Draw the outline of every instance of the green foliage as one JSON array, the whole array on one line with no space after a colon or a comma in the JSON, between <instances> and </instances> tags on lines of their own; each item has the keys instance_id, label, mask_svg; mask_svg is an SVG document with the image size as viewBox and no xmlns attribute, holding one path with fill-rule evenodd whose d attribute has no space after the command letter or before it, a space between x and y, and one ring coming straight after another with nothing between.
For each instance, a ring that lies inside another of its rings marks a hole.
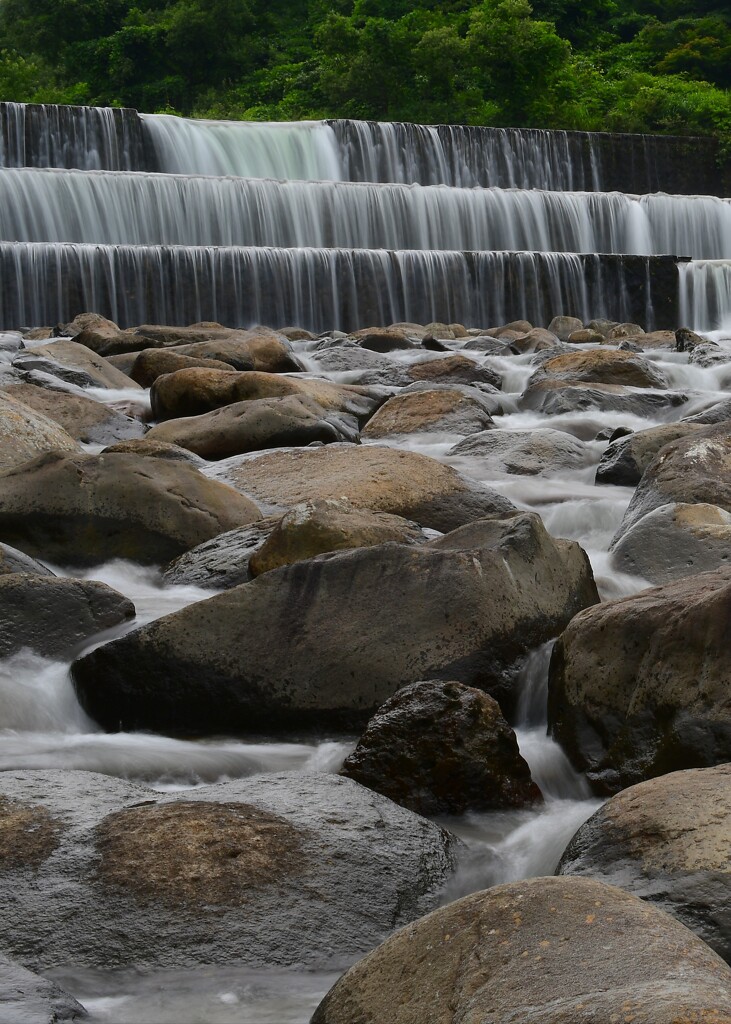
<instances>
[{"instance_id":1,"label":"green foliage","mask_svg":"<svg viewBox=\"0 0 731 1024\"><path fill-rule=\"evenodd\" d=\"M266 119L337 117L715 135L731 149L731 9L721 0L469 0L272 0L0 0L0 99L121 105L197 116Z\"/></svg>"}]
</instances>

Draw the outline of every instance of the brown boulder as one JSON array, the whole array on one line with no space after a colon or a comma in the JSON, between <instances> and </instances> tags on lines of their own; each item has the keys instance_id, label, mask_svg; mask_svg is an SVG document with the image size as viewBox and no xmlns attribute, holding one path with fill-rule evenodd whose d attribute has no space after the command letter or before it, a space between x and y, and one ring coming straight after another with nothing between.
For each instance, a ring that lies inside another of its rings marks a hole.
<instances>
[{"instance_id":1,"label":"brown boulder","mask_svg":"<svg viewBox=\"0 0 731 1024\"><path fill-rule=\"evenodd\" d=\"M147 428L138 420L119 412L107 405L82 395L54 391L31 384L17 384L4 389L5 393L59 424L71 437L84 443L97 444L109 444L115 441L143 437Z\"/></svg>"},{"instance_id":2,"label":"brown boulder","mask_svg":"<svg viewBox=\"0 0 731 1024\"><path fill-rule=\"evenodd\" d=\"M488 384L499 389L501 385L501 378L495 371L480 365L468 357L460 354L453 354L443 358L431 359L410 364L407 368L408 375L412 381L422 381L432 383L463 384Z\"/></svg>"},{"instance_id":3,"label":"brown boulder","mask_svg":"<svg viewBox=\"0 0 731 1024\"><path fill-rule=\"evenodd\" d=\"M382 405L369 421L362 432L364 438L372 439L423 432L470 434L489 429L494 424L484 400L477 394L473 396L457 389L441 388L437 390L423 390L398 394Z\"/></svg>"},{"instance_id":4,"label":"brown boulder","mask_svg":"<svg viewBox=\"0 0 731 1024\"><path fill-rule=\"evenodd\" d=\"M133 389L139 386L122 372L83 344L74 340L59 339L47 345L41 346L19 353L12 362L15 367L22 370L41 370L83 387L92 386L110 389Z\"/></svg>"},{"instance_id":5,"label":"brown boulder","mask_svg":"<svg viewBox=\"0 0 731 1024\"><path fill-rule=\"evenodd\" d=\"M55 421L19 401L6 392L0 392L0 473L19 466L43 453L54 450L72 452L78 452L80 448L77 442Z\"/></svg>"},{"instance_id":6,"label":"brown boulder","mask_svg":"<svg viewBox=\"0 0 731 1024\"><path fill-rule=\"evenodd\" d=\"M200 368L217 370L230 372L230 368L228 364L220 360L204 359L183 355L172 349L144 349L137 354L133 354L133 360L130 370L130 376L143 387L150 388L158 377L183 369Z\"/></svg>"},{"instance_id":7,"label":"brown boulder","mask_svg":"<svg viewBox=\"0 0 731 1024\"><path fill-rule=\"evenodd\" d=\"M569 385L592 384L617 385L626 387L666 389L668 385L664 376L648 361L634 353L607 348L598 348L561 354L545 360L528 381L528 389L532 391L549 389Z\"/></svg>"}]
</instances>

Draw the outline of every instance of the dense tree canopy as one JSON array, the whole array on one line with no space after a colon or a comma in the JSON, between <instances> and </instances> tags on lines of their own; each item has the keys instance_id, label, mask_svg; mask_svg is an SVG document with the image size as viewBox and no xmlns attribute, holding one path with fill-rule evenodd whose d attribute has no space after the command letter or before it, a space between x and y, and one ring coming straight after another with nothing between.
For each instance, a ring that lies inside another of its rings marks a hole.
<instances>
[{"instance_id":1,"label":"dense tree canopy","mask_svg":"<svg viewBox=\"0 0 731 1024\"><path fill-rule=\"evenodd\" d=\"M177 0L0 0L0 99L128 105L147 111L169 110L200 116L282 119L334 116L437 122L715 134L729 146L731 124L731 4L722 0L451 0Z\"/></svg>"}]
</instances>

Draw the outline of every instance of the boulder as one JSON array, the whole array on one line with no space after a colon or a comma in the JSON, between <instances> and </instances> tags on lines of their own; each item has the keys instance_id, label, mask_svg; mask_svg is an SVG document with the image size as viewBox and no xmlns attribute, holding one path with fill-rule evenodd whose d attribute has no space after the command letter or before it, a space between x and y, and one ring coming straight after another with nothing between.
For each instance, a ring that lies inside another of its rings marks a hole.
<instances>
[{"instance_id":1,"label":"boulder","mask_svg":"<svg viewBox=\"0 0 731 1024\"><path fill-rule=\"evenodd\" d=\"M665 424L628 434L611 442L604 452L598 465L595 480L596 484L610 484L624 486L636 486L647 468L659 452L666 444L694 433L702 429L700 425L687 422Z\"/></svg>"},{"instance_id":2,"label":"boulder","mask_svg":"<svg viewBox=\"0 0 731 1024\"><path fill-rule=\"evenodd\" d=\"M670 330L656 330L658 331L647 332L637 336L636 339L642 350L652 350L657 349L674 350L676 346L675 332Z\"/></svg>"},{"instance_id":3,"label":"boulder","mask_svg":"<svg viewBox=\"0 0 731 1024\"><path fill-rule=\"evenodd\" d=\"M606 335L601 333L595 329L583 327L572 332L565 340L571 344L602 344L605 340Z\"/></svg>"},{"instance_id":4,"label":"boulder","mask_svg":"<svg viewBox=\"0 0 731 1024\"><path fill-rule=\"evenodd\" d=\"M707 503L731 512L731 424L719 424L664 445L645 471L634 493L610 547L615 546L631 527L651 511L669 503Z\"/></svg>"},{"instance_id":5,"label":"boulder","mask_svg":"<svg viewBox=\"0 0 731 1024\"><path fill-rule=\"evenodd\" d=\"M4 389L6 394L58 424L74 439L89 444L110 444L116 441L144 436L147 427L138 420L117 411L109 406L85 396L53 391L32 384L24 383Z\"/></svg>"},{"instance_id":6,"label":"boulder","mask_svg":"<svg viewBox=\"0 0 731 1024\"><path fill-rule=\"evenodd\" d=\"M583 329L584 325L582 321L575 317L559 315L554 317L548 325L548 330L564 342L568 342L570 336L573 332Z\"/></svg>"},{"instance_id":7,"label":"boulder","mask_svg":"<svg viewBox=\"0 0 731 1024\"><path fill-rule=\"evenodd\" d=\"M0 543L0 577L7 574L26 573L43 576L55 576L53 572L41 563L31 558L24 553L4 543Z\"/></svg>"},{"instance_id":8,"label":"boulder","mask_svg":"<svg viewBox=\"0 0 731 1024\"><path fill-rule=\"evenodd\" d=\"M182 355L173 349L153 349L144 349L133 357L133 361L130 368L130 377L144 388L149 388L158 377L183 369L197 368L210 369L230 372L230 366L221 360L205 359Z\"/></svg>"},{"instance_id":9,"label":"boulder","mask_svg":"<svg viewBox=\"0 0 731 1024\"><path fill-rule=\"evenodd\" d=\"M197 467L205 467L205 461L193 453L177 445L149 438L149 434L142 438L135 438L115 443L105 448L101 454L132 454L147 457L166 459L174 461L181 461Z\"/></svg>"},{"instance_id":10,"label":"boulder","mask_svg":"<svg viewBox=\"0 0 731 1024\"><path fill-rule=\"evenodd\" d=\"M727 350L714 343L709 342L703 345L696 346L690 351L688 361L690 365L695 365L705 368L710 368L714 366L726 364L731 361L731 353Z\"/></svg>"},{"instance_id":11,"label":"boulder","mask_svg":"<svg viewBox=\"0 0 731 1024\"><path fill-rule=\"evenodd\" d=\"M549 676L549 726L578 770L585 770L598 792L607 793L678 769L712 766L731 759L731 710L727 693L731 667L727 638L731 601L731 568L700 574L585 610L572 621L554 647Z\"/></svg>"},{"instance_id":12,"label":"boulder","mask_svg":"<svg viewBox=\"0 0 731 1024\"><path fill-rule=\"evenodd\" d=\"M0 943L30 966L41 971L70 964L92 968L181 969L205 964L257 967L327 966L329 961L362 955L392 930L437 906L440 889L450 876L461 844L445 830L347 779L328 774L272 774L166 794L129 782L81 771L13 771L0 774Z\"/></svg>"},{"instance_id":13,"label":"boulder","mask_svg":"<svg viewBox=\"0 0 731 1024\"><path fill-rule=\"evenodd\" d=\"M504 341L484 335L480 335L467 341L462 347L464 351L475 351L487 355L494 355L507 356L511 354L510 346Z\"/></svg>"},{"instance_id":14,"label":"boulder","mask_svg":"<svg viewBox=\"0 0 731 1024\"><path fill-rule=\"evenodd\" d=\"M718 424L731 419L731 399L726 399L717 402L700 412L685 418L682 422L689 423L696 423L710 425Z\"/></svg>"},{"instance_id":15,"label":"boulder","mask_svg":"<svg viewBox=\"0 0 731 1024\"><path fill-rule=\"evenodd\" d=\"M83 1006L57 985L27 970L4 955L0 953L0 1024L65 1024L86 1019L87 1013Z\"/></svg>"},{"instance_id":16,"label":"boulder","mask_svg":"<svg viewBox=\"0 0 731 1024\"><path fill-rule=\"evenodd\" d=\"M634 353L607 348L597 348L563 353L545 360L528 381L528 391L551 390L565 385L599 384L641 388L667 389L668 385L666 378L653 364Z\"/></svg>"},{"instance_id":17,"label":"boulder","mask_svg":"<svg viewBox=\"0 0 731 1024\"><path fill-rule=\"evenodd\" d=\"M511 351L517 354L532 353L551 350L561 346L561 343L557 336L550 331L542 328L535 328L530 331L520 335L511 339L510 344Z\"/></svg>"},{"instance_id":18,"label":"boulder","mask_svg":"<svg viewBox=\"0 0 731 1024\"><path fill-rule=\"evenodd\" d=\"M92 312L85 312L77 315L70 322L57 325L55 332L56 336L72 338L86 330L93 330L115 332L120 330L117 324L99 314Z\"/></svg>"},{"instance_id":19,"label":"boulder","mask_svg":"<svg viewBox=\"0 0 731 1024\"><path fill-rule=\"evenodd\" d=\"M49 344L19 353L12 362L17 369L26 371L39 370L73 384L83 387L93 386L108 389L132 389L140 387L122 372L99 355L92 352L83 344L73 340L60 339Z\"/></svg>"},{"instance_id":20,"label":"boulder","mask_svg":"<svg viewBox=\"0 0 731 1024\"><path fill-rule=\"evenodd\" d=\"M7 471L20 466L41 454L53 450L71 452L79 452L80 446L58 423L17 400L6 392L0 392L0 473Z\"/></svg>"},{"instance_id":21,"label":"boulder","mask_svg":"<svg viewBox=\"0 0 731 1024\"><path fill-rule=\"evenodd\" d=\"M537 515L522 513L508 520L484 520L424 545L382 544L294 563L136 630L75 662L73 672L77 693L84 708L106 729L144 729L187 734L234 733L305 728L358 727L401 686L423 678L459 679L491 693L509 708L520 663L529 650L556 635L578 610L598 599L587 557L576 543L550 538Z\"/></svg>"},{"instance_id":22,"label":"boulder","mask_svg":"<svg viewBox=\"0 0 731 1024\"><path fill-rule=\"evenodd\" d=\"M277 522L262 544L250 557L249 572L253 576L327 552L374 546L390 542L404 544L423 543L426 539L421 529L415 524L398 516L356 508L346 499L302 503L295 506Z\"/></svg>"},{"instance_id":23,"label":"boulder","mask_svg":"<svg viewBox=\"0 0 731 1024\"><path fill-rule=\"evenodd\" d=\"M500 375L488 367L482 366L466 356L457 353L446 357L412 363L406 368L411 381L417 382L422 381L432 383L465 384L487 384L499 389L502 383Z\"/></svg>"},{"instance_id":24,"label":"boulder","mask_svg":"<svg viewBox=\"0 0 731 1024\"><path fill-rule=\"evenodd\" d=\"M731 962L731 858L728 851L731 832L731 764L717 767L676 772L633 786L608 800L576 833L561 859L557 873L570 876L585 875L626 890L672 914L704 940L726 961Z\"/></svg>"},{"instance_id":25,"label":"boulder","mask_svg":"<svg viewBox=\"0 0 731 1024\"><path fill-rule=\"evenodd\" d=\"M86 641L96 634L134 618L135 608L132 602L102 582L62 578L51 575L31 575L27 573L0 574L0 657L8 657L26 647L43 656L60 660L68 658Z\"/></svg>"},{"instance_id":26,"label":"boulder","mask_svg":"<svg viewBox=\"0 0 731 1024\"><path fill-rule=\"evenodd\" d=\"M92 565L117 557L145 563L161 564L219 533L260 518L257 506L230 488L200 474L192 465L163 459L152 460L133 454L79 455L52 451L0 476L0 538L29 554L67 565Z\"/></svg>"},{"instance_id":27,"label":"boulder","mask_svg":"<svg viewBox=\"0 0 731 1024\"><path fill-rule=\"evenodd\" d=\"M615 342L627 339L643 338L645 334L644 330L640 325L629 322L619 323L613 326L607 331L606 336L607 341L611 342Z\"/></svg>"},{"instance_id":28,"label":"boulder","mask_svg":"<svg viewBox=\"0 0 731 1024\"><path fill-rule=\"evenodd\" d=\"M417 347L418 335L414 338L414 333L398 327L390 327L378 328L374 327L358 330L349 337L363 348L378 353L384 353L401 350L410 350Z\"/></svg>"},{"instance_id":29,"label":"boulder","mask_svg":"<svg viewBox=\"0 0 731 1024\"><path fill-rule=\"evenodd\" d=\"M309 358L314 360L323 371L333 373L337 372L366 371L373 370L378 371L398 368L398 363L384 355L365 349L352 340L336 341L328 338L319 343L313 351L309 353Z\"/></svg>"},{"instance_id":30,"label":"boulder","mask_svg":"<svg viewBox=\"0 0 731 1024\"><path fill-rule=\"evenodd\" d=\"M610 562L617 571L642 577L654 584L663 584L696 573L714 570L731 564L731 513L716 506L703 503L690 504L672 503L656 509L644 516L625 533L613 548Z\"/></svg>"},{"instance_id":31,"label":"boulder","mask_svg":"<svg viewBox=\"0 0 731 1024\"><path fill-rule=\"evenodd\" d=\"M563 470L582 468L590 459L589 449L584 443L567 433L549 428L537 428L532 430L518 431L495 429L475 434L462 440L449 451L449 456L472 456L480 458L480 468L485 471L525 475L541 475Z\"/></svg>"},{"instance_id":32,"label":"boulder","mask_svg":"<svg viewBox=\"0 0 731 1024\"><path fill-rule=\"evenodd\" d=\"M315 340L315 335L303 328L292 326L283 327L277 328L277 333L285 337L289 342L300 341L310 341Z\"/></svg>"},{"instance_id":33,"label":"boulder","mask_svg":"<svg viewBox=\"0 0 731 1024\"><path fill-rule=\"evenodd\" d=\"M477 392L474 396L464 394L461 390L444 388L433 390L421 390L396 395L381 406L363 429L363 437L369 439L379 439L384 437L420 433L454 433L466 435L489 429L493 424L486 402Z\"/></svg>"},{"instance_id":34,"label":"boulder","mask_svg":"<svg viewBox=\"0 0 731 1024\"><path fill-rule=\"evenodd\" d=\"M166 566L163 572L165 582L171 585L190 585L206 589L221 590L230 589L255 578L249 568L251 557L262 545L278 520L270 517L258 521L248 526L225 532L179 556Z\"/></svg>"},{"instance_id":35,"label":"boulder","mask_svg":"<svg viewBox=\"0 0 731 1024\"><path fill-rule=\"evenodd\" d=\"M586 878L534 878L502 885L465 897L404 928L350 969L334 986L314 1014L311 1024L452 1024L602 1024L631 1020L639 1024L676 1024L707 1020L727 1024L731 1019L731 971L706 944L672 917L621 890Z\"/></svg>"},{"instance_id":36,"label":"boulder","mask_svg":"<svg viewBox=\"0 0 731 1024\"><path fill-rule=\"evenodd\" d=\"M388 396L383 390L349 385L338 385L326 380L297 378L267 373L208 370L193 368L175 372L156 379L151 390L151 403L154 416L161 420L202 414L231 404L277 398L303 398L313 400L323 409L329 412L346 413L365 421Z\"/></svg>"},{"instance_id":37,"label":"boulder","mask_svg":"<svg viewBox=\"0 0 731 1024\"><path fill-rule=\"evenodd\" d=\"M686 327L682 327L675 331L676 347L677 351L685 351L692 352L693 349L699 346L703 346L707 344L707 340Z\"/></svg>"},{"instance_id":38,"label":"boulder","mask_svg":"<svg viewBox=\"0 0 731 1024\"><path fill-rule=\"evenodd\" d=\"M291 395L283 397L240 402L220 408L204 414L168 420L152 428L148 435L150 440L163 442L187 449L208 460L222 459L249 452L292 445L302 446L317 442L327 444L342 441L359 441L358 421L350 414L326 412L315 400L304 395Z\"/></svg>"},{"instance_id":39,"label":"boulder","mask_svg":"<svg viewBox=\"0 0 731 1024\"><path fill-rule=\"evenodd\" d=\"M558 385L533 389L529 388L521 398L520 404L522 408L543 412L547 417L590 410L618 413L645 418L658 418L688 401L688 396L682 393L669 391L637 391L620 385Z\"/></svg>"},{"instance_id":40,"label":"boulder","mask_svg":"<svg viewBox=\"0 0 731 1024\"><path fill-rule=\"evenodd\" d=\"M531 778L529 767L520 754L515 734L505 720L496 701L484 692L453 681L425 681L415 683L400 690L383 705L369 722L354 751L345 761L340 773L418 813L426 815L463 814L468 811L484 811L528 806L541 801L541 793Z\"/></svg>"}]
</instances>

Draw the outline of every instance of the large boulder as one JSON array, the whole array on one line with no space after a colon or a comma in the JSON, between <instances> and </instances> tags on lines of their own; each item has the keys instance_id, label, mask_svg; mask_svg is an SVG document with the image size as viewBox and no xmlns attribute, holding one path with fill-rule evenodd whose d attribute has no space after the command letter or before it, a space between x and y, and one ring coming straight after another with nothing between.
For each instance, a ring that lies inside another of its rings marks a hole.
<instances>
[{"instance_id":1,"label":"large boulder","mask_svg":"<svg viewBox=\"0 0 731 1024\"><path fill-rule=\"evenodd\" d=\"M84 443L109 445L117 441L144 436L147 428L143 423L87 396L54 391L27 382L4 389L6 394L58 424L73 438Z\"/></svg>"},{"instance_id":2,"label":"large boulder","mask_svg":"<svg viewBox=\"0 0 731 1024\"><path fill-rule=\"evenodd\" d=\"M595 384L615 385L628 387L665 389L669 386L666 378L651 362L634 353L605 348L596 348L587 350L577 350L546 359L530 378L528 386L531 391L550 390L562 385Z\"/></svg>"},{"instance_id":3,"label":"large boulder","mask_svg":"<svg viewBox=\"0 0 731 1024\"><path fill-rule=\"evenodd\" d=\"M334 958L351 959L369 950L393 929L434 908L462 845L442 828L347 779L325 774L272 774L166 794L116 779L81 771L14 771L0 774L0 943L31 968L45 970L61 965L102 968L179 969L200 964L261 967L325 965Z\"/></svg>"},{"instance_id":4,"label":"large boulder","mask_svg":"<svg viewBox=\"0 0 731 1024\"><path fill-rule=\"evenodd\" d=\"M567 875L586 875L627 890L674 915L726 960L731 963L731 764L718 767L677 772L633 786L612 798L579 829L561 859L557 873Z\"/></svg>"},{"instance_id":5,"label":"large boulder","mask_svg":"<svg viewBox=\"0 0 731 1024\"><path fill-rule=\"evenodd\" d=\"M209 460L225 459L232 456L263 449L297 445L304 446L317 441L324 444L359 440L358 422L354 417L344 413L328 413L315 400L304 395L292 395L284 397L240 402L199 415L168 420L153 427L148 436L150 441L174 444Z\"/></svg>"},{"instance_id":6,"label":"large boulder","mask_svg":"<svg viewBox=\"0 0 731 1024\"><path fill-rule=\"evenodd\" d=\"M163 572L164 580L170 585L191 585L206 589L220 590L229 589L251 581L254 577L250 569L251 557L263 544L275 525L277 518L268 517L244 527L223 533L179 556L166 566Z\"/></svg>"},{"instance_id":7,"label":"large boulder","mask_svg":"<svg viewBox=\"0 0 731 1024\"><path fill-rule=\"evenodd\" d=\"M590 449L581 441L565 432L549 428L537 428L532 430L518 431L496 429L474 434L461 441L448 452L449 456L479 456L481 470L523 475L541 475L558 471L582 468L591 460Z\"/></svg>"},{"instance_id":8,"label":"large boulder","mask_svg":"<svg viewBox=\"0 0 731 1024\"><path fill-rule=\"evenodd\" d=\"M577 615L556 643L551 661L549 685L549 721L554 737L562 744L576 767L585 771L598 790L606 793L678 769L712 766L731 759L731 709L727 692L731 668L728 640L728 624L731 611L731 569L697 575L591 608Z\"/></svg>"},{"instance_id":9,"label":"large boulder","mask_svg":"<svg viewBox=\"0 0 731 1024\"><path fill-rule=\"evenodd\" d=\"M223 531L252 522L260 516L254 503L226 486L205 477L192 466L184 463L129 454L83 455L50 452L0 476L0 538L33 556L68 565L92 565L115 557L159 565Z\"/></svg>"},{"instance_id":10,"label":"large boulder","mask_svg":"<svg viewBox=\"0 0 731 1024\"><path fill-rule=\"evenodd\" d=\"M597 468L596 477L596 484L610 484L636 487L645 471L661 449L667 444L695 433L703 429L699 424L687 422L661 424L661 425L626 435L610 443L602 456Z\"/></svg>"},{"instance_id":11,"label":"large boulder","mask_svg":"<svg viewBox=\"0 0 731 1024\"><path fill-rule=\"evenodd\" d=\"M417 453L373 445L366 446L338 444L314 448L275 451L231 460L207 471L260 503L284 511L305 501L346 498L356 507L396 514L430 528L446 532L471 521L492 516L512 515L516 511L512 503L495 492L484 488L434 459Z\"/></svg>"},{"instance_id":12,"label":"large boulder","mask_svg":"<svg viewBox=\"0 0 731 1024\"><path fill-rule=\"evenodd\" d=\"M484 520L424 545L385 544L294 563L161 619L104 646L76 662L73 671L77 692L84 708L106 729L141 728L194 734L331 727L357 728L401 686L423 678L455 679L486 689L510 707L520 662L531 649L559 633L577 611L598 599L587 557L577 544L550 538L537 515L522 513L508 520Z\"/></svg>"},{"instance_id":13,"label":"large boulder","mask_svg":"<svg viewBox=\"0 0 731 1024\"><path fill-rule=\"evenodd\" d=\"M665 445L646 469L634 493L618 530L612 542L613 547L629 529L651 511L671 503L704 503L714 505L731 512L731 424L719 424Z\"/></svg>"},{"instance_id":14,"label":"large boulder","mask_svg":"<svg viewBox=\"0 0 731 1024\"><path fill-rule=\"evenodd\" d=\"M80 1003L54 983L38 976L0 953L0 1024L65 1024L86 1019L88 1014Z\"/></svg>"},{"instance_id":15,"label":"large boulder","mask_svg":"<svg viewBox=\"0 0 731 1024\"><path fill-rule=\"evenodd\" d=\"M58 423L14 398L6 392L0 392L0 473L18 467L42 454L53 450L69 452L80 452L80 446Z\"/></svg>"},{"instance_id":16,"label":"large boulder","mask_svg":"<svg viewBox=\"0 0 731 1024\"><path fill-rule=\"evenodd\" d=\"M465 384L486 384L497 388L501 388L501 376L487 366L482 366L474 360L466 356L456 353L445 357L412 363L407 368L407 372L412 381L420 381L432 383Z\"/></svg>"},{"instance_id":17,"label":"large boulder","mask_svg":"<svg viewBox=\"0 0 731 1024\"><path fill-rule=\"evenodd\" d=\"M7 657L26 647L43 656L60 660L70 657L82 643L98 633L134 618L136 609L131 601L101 582L22 573L0 575L0 657Z\"/></svg>"},{"instance_id":18,"label":"large boulder","mask_svg":"<svg viewBox=\"0 0 731 1024\"><path fill-rule=\"evenodd\" d=\"M714 505L702 503L692 504L672 503L653 510L633 525L614 546L611 555L611 563L618 571L642 577L654 584L662 584L697 573L718 569L731 564L731 513Z\"/></svg>"},{"instance_id":19,"label":"large boulder","mask_svg":"<svg viewBox=\"0 0 731 1024\"><path fill-rule=\"evenodd\" d=\"M322 408L330 412L346 413L366 420L387 397L383 391L348 385L338 385L326 380L296 378L270 373L210 370L191 368L162 376L155 381L151 390L151 404L155 419L166 419L198 415L236 403L288 397L300 397L312 399Z\"/></svg>"},{"instance_id":20,"label":"large boulder","mask_svg":"<svg viewBox=\"0 0 731 1024\"><path fill-rule=\"evenodd\" d=\"M620 385L606 384L564 384L559 381L550 381L539 387L529 387L520 398L521 408L539 411L548 416L556 416L594 410L619 413L644 418L657 418L669 415L670 411L686 403L689 396L680 392L657 390L638 390Z\"/></svg>"},{"instance_id":21,"label":"large boulder","mask_svg":"<svg viewBox=\"0 0 731 1024\"><path fill-rule=\"evenodd\" d=\"M391 542L403 544L423 543L426 539L421 529L415 524L398 516L356 508L346 499L309 502L295 506L278 521L263 543L250 557L249 570L253 576L327 552L373 546Z\"/></svg>"},{"instance_id":22,"label":"large boulder","mask_svg":"<svg viewBox=\"0 0 731 1024\"><path fill-rule=\"evenodd\" d=\"M489 429L493 424L488 405L479 393L469 395L458 389L440 388L432 390L420 390L396 395L388 400L368 422L363 431L363 437L367 439L379 439L384 437L420 433L453 433L466 435Z\"/></svg>"},{"instance_id":23,"label":"large boulder","mask_svg":"<svg viewBox=\"0 0 731 1024\"><path fill-rule=\"evenodd\" d=\"M218 360L198 358L180 354L174 349L152 349L143 350L137 354L130 354L133 361L130 366L130 377L143 387L149 388L158 377L183 369L200 368L231 372L228 364ZM114 359L123 357L110 357Z\"/></svg>"},{"instance_id":24,"label":"large boulder","mask_svg":"<svg viewBox=\"0 0 731 1024\"><path fill-rule=\"evenodd\" d=\"M631 1020L639 1024L675 1024L705 1021L731 1022L731 971L710 948L671 916L614 887L584 878L538 878L502 885L458 900L401 930L348 971L324 999L312 1018L312 1024L498 1024L601 1024Z\"/></svg>"},{"instance_id":25,"label":"large boulder","mask_svg":"<svg viewBox=\"0 0 731 1024\"><path fill-rule=\"evenodd\" d=\"M575 317L563 315L554 316L547 328L551 332L563 342L568 342L571 335L575 332L584 328L583 322L579 319Z\"/></svg>"},{"instance_id":26,"label":"large boulder","mask_svg":"<svg viewBox=\"0 0 731 1024\"><path fill-rule=\"evenodd\" d=\"M380 708L369 722L354 751L345 761L341 773L420 814L440 815L530 806L541 801L541 792L532 780L529 767L520 754L515 734L505 720L496 701L484 692L453 681L424 681L402 688Z\"/></svg>"},{"instance_id":27,"label":"large boulder","mask_svg":"<svg viewBox=\"0 0 731 1024\"><path fill-rule=\"evenodd\" d=\"M24 371L39 370L83 387L91 386L109 389L134 389L140 386L98 354L94 354L86 345L71 340L61 339L44 346L40 346L18 354L12 362L15 367Z\"/></svg>"}]
</instances>

